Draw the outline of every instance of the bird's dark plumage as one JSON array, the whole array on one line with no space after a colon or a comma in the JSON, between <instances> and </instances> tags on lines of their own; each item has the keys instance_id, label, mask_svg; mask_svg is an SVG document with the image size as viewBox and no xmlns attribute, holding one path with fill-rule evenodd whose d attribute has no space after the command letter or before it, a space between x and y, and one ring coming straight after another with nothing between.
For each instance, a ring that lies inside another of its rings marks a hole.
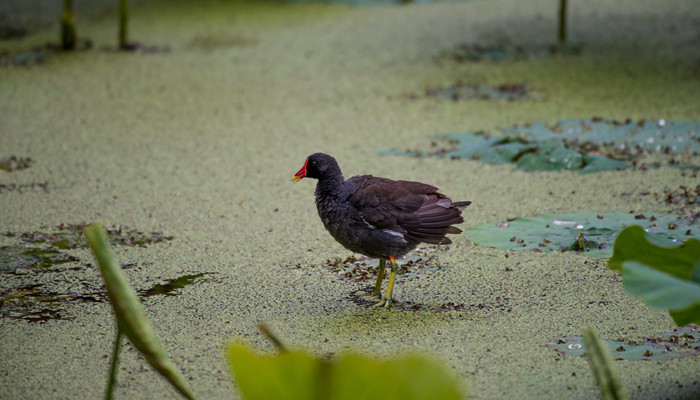
<instances>
[{"instance_id":1,"label":"bird's dark plumage","mask_svg":"<svg viewBox=\"0 0 700 400\"><path fill-rule=\"evenodd\" d=\"M421 242L435 244L448 244L452 242L444 235L461 233L461 229L451 226L463 222L461 210L472 202L467 201L455 202L439 192L436 187L418 182L386 179L369 175L357 176L345 180L335 159L323 153L316 153L309 156L304 165L293 178L295 182L305 177L318 179L315 194L318 213L325 227L338 242L351 251L384 260L401 256L413 249Z\"/></svg>"}]
</instances>

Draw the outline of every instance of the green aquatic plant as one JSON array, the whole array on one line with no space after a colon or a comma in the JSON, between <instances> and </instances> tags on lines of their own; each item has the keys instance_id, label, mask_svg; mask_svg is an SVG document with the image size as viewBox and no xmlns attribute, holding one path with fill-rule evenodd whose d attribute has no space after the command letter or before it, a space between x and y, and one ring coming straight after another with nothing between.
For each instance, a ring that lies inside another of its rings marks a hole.
<instances>
[{"instance_id":1,"label":"green aquatic plant","mask_svg":"<svg viewBox=\"0 0 700 400\"><path fill-rule=\"evenodd\" d=\"M640 297L652 307L668 310L677 326L683 326L691 323L700 324L700 240L691 238L683 242L670 240L647 232L640 226L629 226L620 233L614 243L614 252L608 263L610 269L621 271L623 284L627 292L633 296Z\"/></svg>"},{"instance_id":2,"label":"green aquatic plant","mask_svg":"<svg viewBox=\"0 0 700 400\"><path fill-rule=\"evenodd\" d=\"M98 224L94 224L87 227L84 232L90 246L98 262L108 296L116 317L117 333L112 356L112 361L107 389L105 395L105 399L111 399L116 375L122 335L126 336L132 344L143 356L150 365L167 380L184 397L188 399L195 399L184 378L168 356L158 338L153 331L146 317L143 309L133 289L129 284L124 274L115 261L104 228Z\"/></svg>"}]
</instances>

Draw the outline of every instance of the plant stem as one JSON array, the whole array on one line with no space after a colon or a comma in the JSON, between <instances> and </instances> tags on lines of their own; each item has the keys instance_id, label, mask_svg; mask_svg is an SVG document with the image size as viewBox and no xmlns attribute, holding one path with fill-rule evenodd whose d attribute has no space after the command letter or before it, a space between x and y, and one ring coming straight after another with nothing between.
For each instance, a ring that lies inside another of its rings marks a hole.
<instances>
[{"instance_id":1,"label":"plant stem","mask_svg":"<svg viewBox=\"0 0 700 400\"><path fill-rule=\"evenodd\" d=\"M128 0L120 0L119 5L119 26L118 43L118 47L123 50L127 48L127 42L128 18Z\"/></svg>"},{"instance_id":2,"label":"plant stem","mask_svg":"<svg viewBox=\"0 0 700 400\"><path fill-rule=\"evenodd\" d=\"M567 23L567 0L560 0L558 36L560 45L566 44L567 39L567 31L566 27Z\"/></svg>"},{"instance_id":3,"label":"plant stem","mask_svg":"<svg viewBox=\"0 0 700 400\"><path fill-rule=\"evenodd\" d=\"M258 328L262 334L268 338L278 349L282 353L289 351L284 344L270 329L267 325L263 323L259 323Z\"/></svg>"},{"instance_id":4,"label":"plant stem","mask_svg":"<svg viewBox=\"0 0 700 400\"><path fill-rule=\"evenodd\" d=\"M76 31L74 14L73 9L73 0L64 0L64 7L61 22L61 45L63 50L71 50L75 49L77 36Z\"/></svg>"},{"instance_id":5,"label":"plant stem","mask_svg":"<svg viewBox=\"0 0 700 400\"><path fill-rule=\"evenodd\" d=\"M121 347L122 330L118 325L117 330L117 334L115 339L115 343L112 355L112 360L110 370L109 378L107 388L105 394L105 400L111 400L116 379L118 368L118 362L119 354Z\"/></svg>"}]
</instances>

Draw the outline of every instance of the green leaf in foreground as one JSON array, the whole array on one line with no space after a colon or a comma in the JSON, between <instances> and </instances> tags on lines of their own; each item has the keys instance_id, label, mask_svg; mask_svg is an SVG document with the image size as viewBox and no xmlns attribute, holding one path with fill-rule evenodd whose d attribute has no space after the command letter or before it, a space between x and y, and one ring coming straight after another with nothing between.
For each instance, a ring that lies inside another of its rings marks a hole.
<instances>
[{"instance_id":1,"label":"green leaf in foreground","mask_svg":"<svg viewBox=\"0 0 700 400\"><path fill-rule=\"evenodd\" d=\"M228 358L236 381L243 397L247 400L279 399L283 400L304 399L355 400L368 399L395 400L441 400L462 399L462 393L459 382L439 363L419 355L408 355L385 361L372 359L353 353L346 354L330 360L321 360L300 351L287 351L271 357L262 356L257 354L247 346L242 344L233 344L228 347Z\"/></svg>"},{"instance_id":2,"label":"green leaf in foreground","mask_svg":"<svg viewBox=\"0 0 700 400\"><path fill-rule=\"evenodd\" d=\"M590 366L602 395L603 399L610 400L628 399L629 397L616 369L610 353L606 346L599 337L594 330L589 328L585 331L583 336L587 351Z\"/></svg>"},{"instance_id":3,"label":"green leaf in foreground","mask_svg":"<svg viewBox=\"0 0 700 400\"><path fill-rule=\"evenodd\" d=\"M189 399L195 399L180 372L171 361L151 327L133 289L129 284L123 272L114 260L114 256L109 246L104 228L98 224L94 224L85 228L85 234L99 264L109 299L114 311L119 331L126 335L132 344L144 357L151 366L171 383L180 394Z\"/></svg>"},{"instance_id":4,"label":"green leaf in foreground","mask_svg":"<svg viewBox=\"0 0 700 400\"><path fill-rule=\"evenodd\" d=\"M624 287L631 295L640 297L653 307L667 309L677 325L681 326L691 323L700 323L700 240L689 239L681 244L672 242L649 234L638 226L632 226L623 230L615 240L613 257L607 262L610 269L621 270Z\"/></svg>"}]
</instances>

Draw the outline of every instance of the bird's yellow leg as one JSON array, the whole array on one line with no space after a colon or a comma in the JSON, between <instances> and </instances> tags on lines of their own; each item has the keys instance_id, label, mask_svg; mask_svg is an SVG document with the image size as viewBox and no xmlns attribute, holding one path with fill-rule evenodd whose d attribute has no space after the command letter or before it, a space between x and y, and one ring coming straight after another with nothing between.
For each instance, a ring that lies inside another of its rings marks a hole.
<instances>
[{"instance_id":1,"label":"bird's yellow leg","mask_svg":"<svg viewBox=\"0 0 700 400\"><path fill-rule=\"evenodd\" d=\"M395 258L392 256L390 257L391 267L391 272L385 296L379 303L375 304L375 307L382 307L380 306L389 307L393 301L392 297L392 293L397 271L398 271L398 265Z\"/></svg>"},{"instance_id":2,"label":"bird's yellow leg","mask_svg":"<svg viewBox=\"0 0 700 400\"><path fill-rule=\"evenodd\" d=\"M372 296L376 297L380 295L381 287L385 271L386 260L384 258L380 258L379 263L379 267L377 279L372 295Z\"/></svg>"},{"instance_id":3,"label":"bird's yellow leg","mask_svg":"<svg viewBox=\"0 0 700 400\"><path fill-rule=\"evenodd\" d=\"M363 297L364 300L370 302L376 301L378 297L381 298L381 287L383 279L385 272L386 260L380 257L379 262L379 267L378 274L374 289L371 296L369 295Z\"/></svg>"}]
</instances>

